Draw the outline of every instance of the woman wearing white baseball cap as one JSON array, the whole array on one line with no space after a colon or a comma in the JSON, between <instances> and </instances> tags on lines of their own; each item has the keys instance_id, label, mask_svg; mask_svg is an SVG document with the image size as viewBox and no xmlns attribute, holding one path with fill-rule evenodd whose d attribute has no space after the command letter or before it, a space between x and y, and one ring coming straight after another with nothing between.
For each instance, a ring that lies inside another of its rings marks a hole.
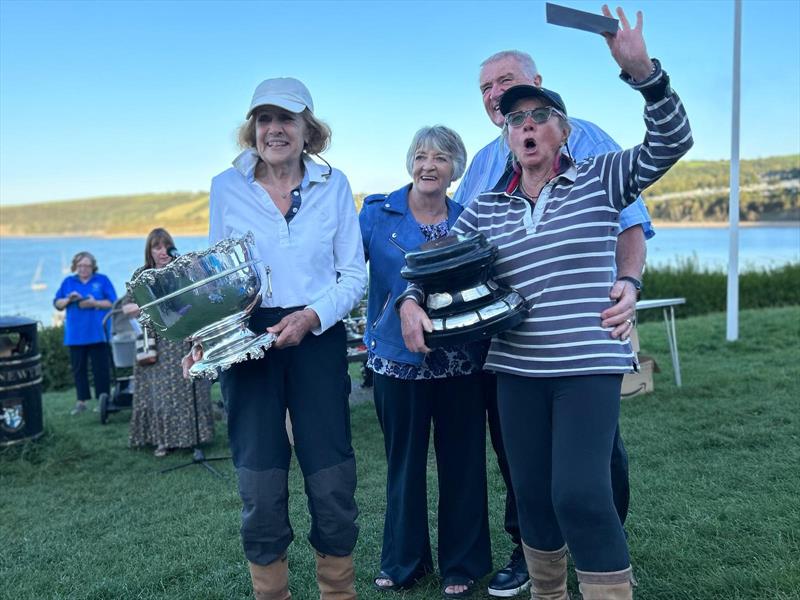
<instances>
[{"instance_id":1,"label":"woman wearing white baseball cap","mask_svg":"<svg viewBox=\"0 0 800 600\"><path fill-rule=\"evenodd\" d=\"M243 504L241 536L258 600L283 600L290 599L286 551L294 535L288 518L288 474L291 450L285 427L286 411L291 415L297 459L303 474L311 517L309 540L316 553L317 577L321 600L346 600L355 599L352 553L357 537L355 493L356 467L351 441L348 399L350 388L346 357L346 331L341 321L363 297L367 279L359 224L349 183L340 171L311 159L329 146L330 128L315 117L312 97L304 84L293 78L266 79L256 89L238 137L244 151L233 161L233 166L214 178L211 183L209 244L254 231L256 252L271 271L262 289L261 306L252 312L249 326L254 332L273 332L278 338L264 358L239 363L221 374L221 388L228 410L229 440ZM185 368L191 365L196 356L185 359Z\"/></svg>"}]
</instances>

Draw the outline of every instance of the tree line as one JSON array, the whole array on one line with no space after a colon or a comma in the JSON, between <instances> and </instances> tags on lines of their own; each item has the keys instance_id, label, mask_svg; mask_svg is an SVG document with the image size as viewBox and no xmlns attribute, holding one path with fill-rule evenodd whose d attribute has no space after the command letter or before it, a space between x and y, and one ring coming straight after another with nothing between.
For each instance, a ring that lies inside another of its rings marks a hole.
<instances>
[{"instance_id":1,"label":"tree line","mask_svg":"<svg viewBox=\"0 0 800 600\"><path fill-rule=\"evenodd\" d=\"M155 226L164 226L174 234L203 235L207 232L208 214L208 194L204 192L176 192L168 193L94 198L13 206L0 206L0 235L143 235ZM723 221L728 220L729 182L729 161L681 161L644 195L653 220L674 222ZM800 154L740 161L740 219L746 222L769 221L800 221ZM359 209L366 194L360 193L354 198ZM392 190L372 190L371 192L387 192Z\"/></svg>"}]
</instances>

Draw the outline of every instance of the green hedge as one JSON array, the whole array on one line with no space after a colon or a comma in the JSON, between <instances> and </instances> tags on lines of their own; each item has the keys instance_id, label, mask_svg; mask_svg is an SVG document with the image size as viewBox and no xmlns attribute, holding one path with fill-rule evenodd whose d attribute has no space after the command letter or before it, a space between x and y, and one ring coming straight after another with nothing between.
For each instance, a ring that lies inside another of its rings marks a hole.
<instances>
[{"instance_id":1,"label":"green hedge","mask_svg":"<svg viewBox=\"0 0 800 600\"><path fill-rule=\"evenodd\" d=\"M644 288L642 299L685 297L688 303L677 308L676 316L681 317L724 311L726 307L727 277L725 273L700 269L695 263L688 261L678 266L653 269L647 269L643 278ZM740 309L800 305L800 263L771 270L745 272L740 274ZM63 390L73 386L68 353L63 344L63 326L39 328L39 343L42 356L45 391ZM643 311L638 317L644 321L662 318L659 311Z\"/></svg>"},{"instance_id":2,"label":"green hedge","mask_svg":"<svg viewBox=\"0 0 800 600\"><path fill-rule=\"evenodd\" d=\"M38 340L40 352L42 356L43 386L44 391L58 391L74 387L68 351L63 344L64 330L63 326L41 327L38 331Z\"/></svg>"},{"instance_id":3,"label":"green hedge","mask_svg":"<svg viewBox=\"0 0 800 600\"><path fill-rule=\"evenodd\" d=\"M652 269L648 268L643 277L644 290L641 299L652 299L682 297L686 298L686 304L676 308L676 315L682 317L707 314L726 310L727 294L727 273L720 271L712 271L700 269L694 261L687 261L676 266ZM739 309L800 305L800 262L771 270L751 271L739 273ZM660 318L660 311L645 311L639 314L640 320L650 320Z\"/></svg>"}]
</instances>

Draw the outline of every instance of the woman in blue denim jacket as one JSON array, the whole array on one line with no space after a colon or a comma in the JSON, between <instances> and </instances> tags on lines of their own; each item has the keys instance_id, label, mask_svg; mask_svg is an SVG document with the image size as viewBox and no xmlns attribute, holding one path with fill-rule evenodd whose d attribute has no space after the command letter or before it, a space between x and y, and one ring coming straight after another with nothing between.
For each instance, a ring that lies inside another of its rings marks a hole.
<instances>
[{"instance_id":1,"label":"woman in blue denim jacket","mask_svg":"<svg viewBox=\"0 0 800 600\"><path fill-rule=\"evenodd\" d=\"M359 218L370 277L367 323L364 339L368 349L368 367L374 371L374 398L378 418L383 432L388 466L386 511L380 574L374 579L375 587L385 591L406 589L433 570L427 519L426 469L430 429L433 422L439 487L438 528L438 560L445 598L464 598L475 590L475 582L491 570L488 524L485 458L485 414L480 377L484 348L479 344L435 349L427 354L407 351L402 337L400 321L393 305L408 283L400 276L406 252L447 234L463 208L446 197L447 186L463 174L467 155L459 135L445 126L425 127L416 133L408 151L407 168L413 183L387 195L367 196Z\"/></svg>"}]
</instances>

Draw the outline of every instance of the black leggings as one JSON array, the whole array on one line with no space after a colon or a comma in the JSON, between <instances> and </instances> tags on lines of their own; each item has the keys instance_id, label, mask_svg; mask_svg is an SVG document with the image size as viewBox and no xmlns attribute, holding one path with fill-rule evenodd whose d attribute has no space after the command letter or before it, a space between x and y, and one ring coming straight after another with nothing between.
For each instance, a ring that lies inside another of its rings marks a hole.
<instances>
[{"instance_id":1,"label":"black leggings","mask_svg":"<svg viewBox=\"0 0 800 600\"><path fill-rule=\"evenodd\" d=\"M72 372L76 388L77 400L82 401L91 400L91 394L88 376L88 363L91 361L96 399L103 393L109 394L110 388L110 367L108 354L109 350L107 343L100 343L68 346Z\"/></svg>"},{"instance_id":2,"label":"black leggings","mask_svg":"<svg viewBox=\"0 0 800 600\"><path fill-rule=\"evenodd\" d=\"M551 378L534 378L498 373L498 405L504 442L517 501L522 539L525 544L538 550L555 551L567 543L578 570L593 572L608 572L626 569L630 563L625 535L613 502L610 472L611 453L619 414L621 375L600 375Z\"/></svg>"}]
</instances>

